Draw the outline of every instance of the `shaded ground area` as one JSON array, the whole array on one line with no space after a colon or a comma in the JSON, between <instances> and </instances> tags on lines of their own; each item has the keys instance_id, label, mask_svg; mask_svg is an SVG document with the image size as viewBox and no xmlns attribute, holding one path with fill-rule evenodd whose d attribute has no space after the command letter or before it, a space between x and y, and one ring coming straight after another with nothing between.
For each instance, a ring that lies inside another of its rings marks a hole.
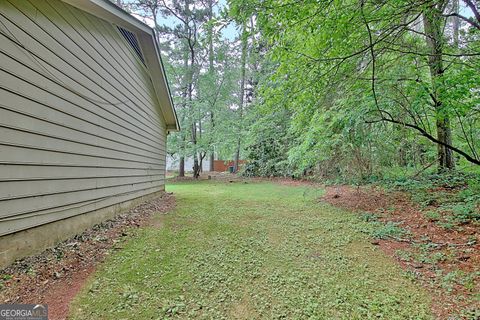
<instances>
[{"instance_id":1,"label":"shaded ground area","mask_svg":"<svg viewBox=\"0 0 480 320\"><path fill-rule=\"evenodd\" d=\"M430 290L433 298L433 311L439 319L446 319L453 315L467 319L480 319L480 225L473 221L454 224L447 224L443 220L438 200L428 201L424 207L413 202L410 195L404 192L386 192L379 188L368 187L330 186L322 199L330 204L358 212L359 217L381 226L372 234L378 239L371 242L380 246L384 252L395 257L400 265L405 269L412 278L417 280ZM439 190L450 193L443 196L451 199L458 190ZM438 190L428 190L431 199L438 198Z\"/></svg>"},{"instance_id":2,"label":"shaded ground area","mask_svg":"<svg viewBox=\"0 0 480 320\"><path fill-rule=\"evenodd\" d=\"M171 182L178 182L197 181L210 180L214 180L218 182L227 182L231 183L241 181L249 181L253 179L259 179L257 178L246 178L239 174L234 174L226 172L203 172L197 179L193 178L193 174L189 172L186 173L184 177L178 177L177 173L169 172L167 174L167 179Z\"/></svg>"},{"instance_id":3,"label":"shaded ground area","mask_svg":"<svg viewBox=\"0 0 480 320\"><path fill-rule=\"evenodd\" d=\"M70 302L80 290L88 277L94 270L97 264L102 261L112 250L120 250L127 236L134 233L135 228L149 224L154 213L164 213L172 209L176 203L173 196L165 193L162 197L143 203L129 211L101 224L96 226L80 235L61 243L55 247L47 250L38 256L31 257L18 261L10 267L1 271L2 278L1 282L0 299L3 303L46 303L49 307L49 317L54 320L65 319L68 313Z\"/></svg>"},{"instance_id":4,"label":"shaded ground area","mask_svg":"<svg viewBox=\"0 0 480 320\"><path fill-rule=\"evenodd\" d=\"M367 231L371 229L370 224L358 218L357 214L317 203L322 189L302 186L295 187L263 182L241 182L223 183L211 182L180 182L167 187L176 194L177 208L163 218L162 228L151 226L139 229L136 235L122 244L122 250L114 251L99 268L75 300L71 308L72 319L147 319L170 318L223 319L431 319L429 297L421 288L406 277L396 263L370 242Z\"/></svg>"}]
</instances>

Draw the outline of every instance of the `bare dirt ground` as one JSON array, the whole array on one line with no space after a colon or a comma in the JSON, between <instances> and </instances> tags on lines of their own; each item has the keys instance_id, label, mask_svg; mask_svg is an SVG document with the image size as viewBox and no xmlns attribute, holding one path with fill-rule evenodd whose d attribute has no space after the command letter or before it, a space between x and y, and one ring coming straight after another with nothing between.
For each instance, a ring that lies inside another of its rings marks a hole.
<instances>
[{"instance_id":1,"label":"bare dirt ground","mask_svg":"<svg viewBox=\"0 0 480 320\"><path fill-rule=\"evenodd\" d=\"M68 316L70 302L81 289L86 281L97 265L107 257L110 250L121 249L122 242L135 228L150 224L152 214L163 214L171 210L176 205L173 195L166 193L163 196L143 203L134 208L90 229L79 235L65 241L52 248L48 249L41 254L20 260L0 272L2 276L0 295L1 303L43 303L48 305L49 311L49 319L56 320L64 319Z\"/></svg>"},{"instance_id":2,"label":"bare dirt ground","mask_svg":"<svg viewBox=\"0 0 480 320\"><path fill-rule=\"evenodd\" d=\"M416 278L431 292L433 299L433 312L440 319L448 319L452 313L465 313L467 309L466 319L479 319L480 303L478 296L480 289L480 225L465 224L455 228L448 229L437 225L434 220L429 219L425 216L424 211L436 209L433 205L429 208L422 210L411 201L406 193L398 192L386 192L378 188L368 187L332 186L327 188L327 192L322 200L336 206L360 212L370 212L376 214L380 221L386 222L390 221L395 222L408 231L408 235L401 238L392 238L385 240L372 240L373 245L379 245L381 249L389 255L394 257L402 267Z\"/></svg>"}]
</instances>

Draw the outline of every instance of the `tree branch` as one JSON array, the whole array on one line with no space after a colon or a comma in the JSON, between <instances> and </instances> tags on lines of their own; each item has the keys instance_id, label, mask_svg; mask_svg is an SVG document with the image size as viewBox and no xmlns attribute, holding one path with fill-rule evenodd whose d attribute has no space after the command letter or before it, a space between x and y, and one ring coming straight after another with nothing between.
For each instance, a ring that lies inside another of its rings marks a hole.
<instances>
[{"instance_id":1,"label":"tree branch","mask_svg":"<svg viewBox=\"0 0 480 320\"><path fill-rule=\"evenodd\" d=\"M452 14L443 15L446 17L457 17L470 24L476 28L480 30L480 23L476 22L469 18L458 13L450 13Z\"/></svg>"},{"instance_id":2,"label":"tree branch","mask_svg":"<svg viewBox=\"0 0 480 320\"><path fill-rule=\"evenodd\" d=\"M473 1L469 0L463 0L466 4L472 11L475 16L475 17L477 20L477 22L480 22L480 13L477 8Z\"/></svg>"},{"instance_id":3,"label":"tree branch","mask_svg":"<svg viewBox=\"0 0 480 320\"><path fill-rule=\"evenodd\" d=\"M367 123L388 122L405 126L416 130L420 132L420 134L436 144L439 144L461 155L468 161L477 165L480 165L480 160L457 148L441 141L436 138L427 132L419 126L394 119L390 116L390 118L381 117L382 119L365 121Z\"/></svg>"}]
</instances>

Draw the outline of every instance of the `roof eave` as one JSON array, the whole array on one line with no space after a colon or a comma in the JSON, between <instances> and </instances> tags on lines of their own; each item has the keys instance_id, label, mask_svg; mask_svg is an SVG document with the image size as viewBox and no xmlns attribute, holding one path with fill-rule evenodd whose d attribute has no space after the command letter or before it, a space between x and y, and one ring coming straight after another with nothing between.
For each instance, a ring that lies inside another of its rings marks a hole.
<instances>
[{"instance_id":1,"label":"roof eave","mask_svg":"<svg viewBox=\"0 0 480 320\"><path fill-rule=\"evenodd\" d=\"M179 131L180 127L173 103L168 83L166 78L164 66L161 57L156 35L154 29L142 22L108 0L62 0L62 1L100 18L126 28L136 33L138 39L145 57L145 61L151 75L153 84L161 111L166 123L166 129L170 131Z\"/></svg>"},{"instance_id":2,"label":"roof eave","mask_svg":"<svg viewBox=\"0 0 480 320\"><path fill-rule=\"evenodd\" d=\"M168 98L168 104L171 108L173 118L171 122L167 124L167 129L171 131L180 131L180 126L172 98L170 87L167 80L166 75L165 68L161 57L161 53L158 41L158 38L155 29L151 29L152 33L151 34L152 39L155 49L157 57L157 60L159 63L161 71L162 81L165 85L165 88L167 92L166 95Z\"/></svg>"}]
</instances>

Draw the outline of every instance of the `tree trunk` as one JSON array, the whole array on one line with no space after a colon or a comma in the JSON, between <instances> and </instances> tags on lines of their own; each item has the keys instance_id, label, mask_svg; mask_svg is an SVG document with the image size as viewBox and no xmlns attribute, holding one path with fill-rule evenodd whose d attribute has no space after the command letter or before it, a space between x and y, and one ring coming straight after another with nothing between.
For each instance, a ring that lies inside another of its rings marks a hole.
<instances>
[{"instance_id":1,"label":"tree trunk","mask_svg":"<svg viewBox=\"0 0 480 320\"><path fill-rule=\"evenodd\" d=\"M211 77L214 73L214 60L213 37L213 25L210 25L208 31L209 33L208 37L209 55L209 73ZM214 116L214 112L215 102L210 107L210 119L212 128L212 132L214 132L215 125ZM214 171L214 150L211 150L210 156L209 171L212 172ZM209 0L208 7L209 12L208 13L210 22L213 18L213 0Z\"/></svg>"},{"instance_id":2,"label":"tree trunk","mask_svg":"<svg viewBox=\"0 0 480 320\"><path fill-rule=\"evenodd\" d=\"M194 155L194 159L193 172L193 177L197 180L200 175L200 169L198 157L197 155Z\"/></svg>"},{"instance_id":3,"label":"tree trunk","mask_svg":"<svg viewBox=\"0 0 480 320\"><path fill-rule=\"evenodd\" d=\"M196 151L196 148L194 148L193 161L193 175L194 179L197 179L198 178L200 173L199 168L198 155ZM192 142L195 147L196 147L197 142L197 138L196 136L197 132L196 123L195 119L193 119L192 128Z\"/></svg>"},{"instance_id":4,"label":"tree trunk","mask_svg":"<svg viewBox=\"0 0 480 320\"><path fill-rule=\"evenodd\" d=\"M179 163L179 172L178 176L180 177L184 177L185 175L185 160L183 156L181 158L180 156Z\"/></svg>"},{"instance_id":5,"label":"tree trunk","mask_svg":"<svg viewBox=\"0 0 480 320\"><path fill-rule=\"evenodd\" d=\"M214 171L214 162L215 160L214 153L213 151L210 155L209 171L212 172Z\"/></svg>"},{"instance_id":6,"label":"tree trunk","mask_svg":"<svg viewBox=\"0 0 480 320\"><path fill-rule=\"evenodd\" d=\"M191 32L191 29L189 33L190 37L187 39L190 59L189 67L187 71L188 105L192 119L191 128L191 140L193 147L193 152L192 152L194 161L193 170L193 176L196 180L199 175L199 168L197 146L197 126L196 115L193 104L194 79L195 65L195 54L196 36L195 31ZM185 5L187 16L190 16L189 1L185 1ZM188 20L186 20L184 27L186 31L189 30Z\"/></svg>"},{"instance_id":7,"label":"tree trunk","mask_svg":"<svg viewBox=\"0 0 480 320\"><path fill-rule=\"evenodd\" d=\"M245 91L246 71L246 61L248 41L248 34L246 28L246 24L244 22L241 37L242 44L241 59L241 79L239 97L239 121L238 126L239 130L237 140L237 145L235 154L234 159L234 172L237 173L239 168L239 163L241 143L242 133L243 112Z\"/></svg>"},{"instance_id":8,"label":"tree trunk","mask_svg":"<svg viewBox=\"0 0 480 320\"><path fill-rule=\"evenodd\" d=\"M234 172L237 173L239 168L240 149L241 145L240 138L238 138L237 142L237 146L234 159Z\"/></svg>"},{"instance_id":9,"label":"tree trunk","mask_svg":"<svg viewBox=\"0 0 480 320\"><path fill-rule=\"evenodd\" d=\"M442 13L437 6L432 6L424 12L423 18L427 44L430 50L430 55L428 61L431 77L432 90L431 95L436 114L436 119L437 139L441 142L446 144L452 147L452 136L449 116L445 111L440 91L444 86L443 72L444 74L443 63ZM441 144L437 144L438 170L440 172L447 170L454 169L454 160L452 150Z\"/></svg>"},{"instance_id":10,"label":"tree trunk","mask_svg":"<svg viewBox=\"0 0 480 320\"><path fill-rule=\"evenodd\" d=\"M452 19L453 19L452 24L453 42L455 47L458 47L459 41L459 25L460 25L458 16L453 16ZM453 0L453 6L452 10L455 14L459 14L459 0Z\"/></svg>"}]
</instances>

